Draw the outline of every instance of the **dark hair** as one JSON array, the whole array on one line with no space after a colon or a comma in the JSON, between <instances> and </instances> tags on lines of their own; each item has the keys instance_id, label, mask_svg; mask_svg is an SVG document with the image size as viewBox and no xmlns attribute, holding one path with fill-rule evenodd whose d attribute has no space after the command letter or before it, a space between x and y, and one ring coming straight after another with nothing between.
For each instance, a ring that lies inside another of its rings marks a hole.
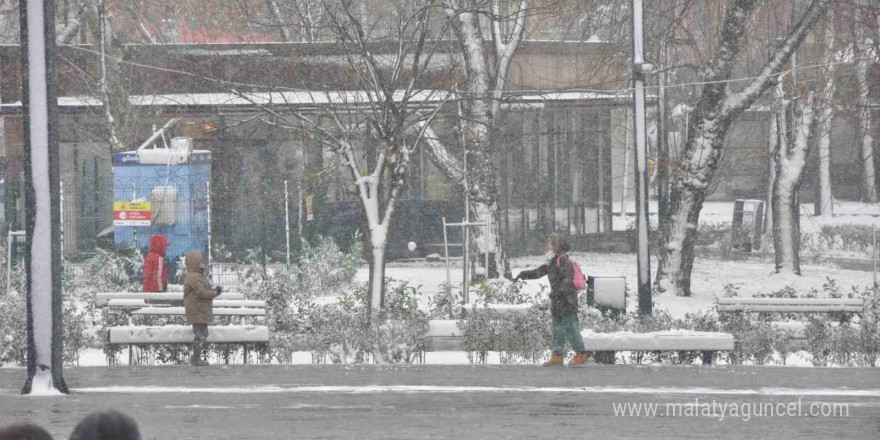
<instances>
[{"instance_id":1,"label":"dark hair","mask_svg":"<svg viewBox=\"0 0 880 440\"><path fill-rule=\"evenodd\" d=\"M567 252L570 250L570 246L569 242L565 236L557 233L550 234L549 240L550 246L553 252L558 254Z\"/></svg>"},{"instance_id":2,"label":"dark hair","mask_svg":"<svg viewBox=\"0 0 880 440\"><path fill-rule=\"evenodd\" d=\"M44 429L34 424L24 422L26 423L18 423L8 426L0 431L0 440L52 440L52 436Z\"/></svg>"},{"instance_id":3,"label":"dark hair","mask_svg":"<svg viewBox=\"0 0 880 440\"><path fill-rule=\"evenodd\" d=\"M140 440L140 435L137 424L132 418L124 414L114 411L107 411L93 413L87 416L76 427L70 437L70 440Z\"/></svg>"}]
</instances>

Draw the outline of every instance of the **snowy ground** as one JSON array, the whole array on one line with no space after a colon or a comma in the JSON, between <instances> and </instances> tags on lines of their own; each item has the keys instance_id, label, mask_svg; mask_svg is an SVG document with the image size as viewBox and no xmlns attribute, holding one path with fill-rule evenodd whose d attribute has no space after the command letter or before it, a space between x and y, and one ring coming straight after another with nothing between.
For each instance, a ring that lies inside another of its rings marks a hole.
<instances>
[{"instance_id":1,"label":"snowy ground","mask_svg":"<svg viewBox=\"0 0 880 440\"><path fill-rule=\"evenodd\" d=\"M846 270L824 266L804 265L802 269L803 275L775 274L771 263L758 260L730 261L703 258L695 260L692 281L693 296L688 298L662 294L655 297L655 308L664 309L678 317L686 313L713 308L715 298L722 295L724 285L731 283L739 286L741 296L748 297L760 292L771 292L790 285L799 292L806 293L812 288L820 290L827 278L832 278L847 292L851 286L870 286L873 282L873 274L869 272ZM628 290L628 309L633 310L637 307L636 293L636 257L632 254L573 253L572 258L577 261L586 275L613 275L626 277ZM391 262L386 269L386 276L399 280L407 281L412 285L421 285L425 293L430 294L438 292L442 283L446 283L446 267L444 263L418 262ZM536 267L542 263L543 257L514 258L511 263L513 273ZM462 278L461 259L451 262L451 279L453 284L460 284ZM538 292L541 285L549 286L547 280L526 281L526 290L533 293ZM355 277L358 282L366 282L369 270L362 268ZM657 264L655 258L652 262L652 272L656 270Z\"/></svg>"}]
</instances>

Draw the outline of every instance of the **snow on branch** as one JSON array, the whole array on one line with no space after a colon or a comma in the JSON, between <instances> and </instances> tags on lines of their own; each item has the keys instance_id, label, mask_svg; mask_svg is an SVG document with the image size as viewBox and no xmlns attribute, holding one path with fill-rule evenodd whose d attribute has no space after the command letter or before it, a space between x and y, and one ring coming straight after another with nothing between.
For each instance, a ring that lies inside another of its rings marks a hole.
<instances>
[{"instance_id":1,"label":"snow on branch","mask_svg":"<svg viewBox=\"0 0 880 440\"><path fill-rule=\"evenodd\" d=\"M829 0L811 0L810 4L793 30L753 81L741 91L731 95L725 100L723 112L729 117L737 114L745 110L761 96L776 80L776 76L781 70L804 40L812 28L825 13L827 9Z\"/></svg>"}]
</instances>

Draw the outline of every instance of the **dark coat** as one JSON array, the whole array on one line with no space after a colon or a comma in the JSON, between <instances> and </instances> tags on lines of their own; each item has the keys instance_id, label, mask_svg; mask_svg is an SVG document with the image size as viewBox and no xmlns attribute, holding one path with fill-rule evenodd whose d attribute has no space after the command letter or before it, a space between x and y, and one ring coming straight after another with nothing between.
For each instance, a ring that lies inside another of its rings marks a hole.
<instances>
[{"instance_id":1,"label":"dark coat","mask_svg":"<svg viewBox=\"0 0 880 440\"><path fill-rule=\"evenodd\" d=\"M156 234L152 236L150 243L150 252L146 257L143 264L143 292L162 292L167 291L168 280L167 275L167 265L165 261L166 250L169 242L164 236Z\"/></svg>"},{"instance_id":2,"label":"dark coat","mask_svg":"<svg viewBox=\"0 0 880 440\"><path fill-rule=\"evenodd\" d=\"M87 416L76 426L69 440L140 440L141 438L137 423L130 417L124 414L112 411L93 413Z\"/></svg>"},{"instance_id":3,"label":"dark coat","mask_svg":"<svg viewBox=\"0 0 880 440\"><path fill-rule=\"evenodd\" d=\"M191 252L185 255L185 266L187 271L187 275L184 284L184 304L188 323L193 324L210 324L212 320L212 316L213 298L217 297L217 292L213 289L205 275L205 270L202 260L202 255L197 252Z\"/></svg>"},{"instance_id":4,"label":"dark coat","mask_svg":"<svg viewBox=\"0 0 880 440\"><path fill-rule=\"evenodd\" d=\"M518 276L520 279L529 280L537 279L547 276L551 286L550 299L551 297L551 313L553 316L576 315L578 312L578 296L573 284L574 273L572 264L567 255L565 253L554 255L551 260L535 269L520 272Z\"/></svg>"}]
</instances>

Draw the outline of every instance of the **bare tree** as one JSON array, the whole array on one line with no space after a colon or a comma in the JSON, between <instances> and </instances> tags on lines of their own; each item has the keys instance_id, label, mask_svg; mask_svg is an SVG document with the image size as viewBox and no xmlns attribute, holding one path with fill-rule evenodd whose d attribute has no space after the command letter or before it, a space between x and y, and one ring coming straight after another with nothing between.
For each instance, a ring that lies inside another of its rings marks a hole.
<instances>
[{"instance_id":1,"label":"bare tree","mask_svg":"<svg viewBox=\"0 0 880 440\"><path fill-rule=\"evenodd\" d=\"M872 61L869 55L872 51L871 45L867 39L865 29L868 15L866 4L863 0L859 0L855 6L855 16L853 22L854 37L853 42L854 54L856 58L856 80L858 92L858 115L860 124L861 154L861 160L863 165L861 191L862 202L875 203L879 200L876 185L876 174L873 150L872 120L870 103L869 70Z\"/></svg>"},{"instance_id":2,"label":"bare tree","mask_svg":"<svg viewBox=\"0 0 880 440\"><path fill-rule=\"evenodd\" d=\"M405 188L413 154L428 127L449 97L449 92L440 92L419 88L441 38L431 38L432 19L436 12L430 0L400 1L398 12L397 35L389 43L395 47L393 53L376 53L374 49L377 42L368 30L369 26L348 1L326 1L324 6L332 31L344 47L346 67L357 75L359 90L332 92L308 92L315 104L320 104L316 114L305 113L291 103L283 113L264 105L264 110L281 122L271 122L296 131L304 130L309 137L331 152L348 172L352 183L356 186L359 201L368 225L368 237L371 248L370 281L370 304L373 309L382 308L385 277L385 249L395 208ZM248 94L238 93L244 98L251 99Z\"/></svg>"},{"instance_id":3,"label":"bare tree","mask_svg":"<svg viewBox=\"0 0 880 440\"><path fill-rule=\"evenodd\" d=\"M656 286L660 292L673 292L678 295L689 296L691 274L694 258L693 247L701 209L711 183L719 164L725 136L734 120L774 84L776 77L793 53L801 44L813 26L824 15L829 0L812 0L799 21L756 76L742 90L734 91L727 82L731 78L747 33L749 19L761 2L757 0L732 0L724 15L719 41L710 60L700 68L700 76L704 82L699 100L690 119L690 129L679 159L683 171L673 176L670 198L670 219L663 225Z\"/></svg>"},{"instance_id":4,"label":"bare tree","mask_svg":"<svg viewBox=\"0 0 880 440\"><path fill-rule=\"evenodd\" d=\"M818 101L819 108L814 136L818 145L819 165L819 186L817 206L817 214L827 216L833 215L833 198L831 178L831 140L832 126L835 115L834 106L832 102L836 89L836 32L834 22L834 14L830 13L828 17L824 42L825 47L824 56L825 67L820 77L822 89Z\"/></svg>"},{"instance_id":5,"label":"bare tree","mask_svg":"<svg viewBox=\"0 0 880 440\"><path fill-rule=\"evenodd\" d=\"M785 95L782 80L777 85L775 94L776 102L774 112L777 139L773 156L773 162L776 170L773 186L772 208L774 221L773 226L776 271L792 273L800 275L799 245L800 241L799 200L797 196L803 177L810 144L810 134L814 116L814 97L812 92L798 102L792 103Z\"/></svg>"},{"instance_id":6,"label":"bare tree","mask_svg":"<svg viewBox=\"0 0 880 440\"><path fill-rule=\"evenodd\" d=\"M489 240L474 240L480 247L485 241L490 248L479 251L491 254L495 267L485 268L489 277L496 277L502 274L510 277L510 269L502 227L502 214L497 195L496 174L492 161L493 139L502 110L501 105L504 92L508 84L508 78L511 62L525 31L529 5L529 0L510 1L498 0L443 0L441 3L448 17L463 58L463 65L467 83L460 97L462 104L462 126L467 166L441 142L427 142L433 161L443 173L452 179L465 185L469 193L470 207L480 219L489 222ZM484 35L483 21L488 21L490 36Z\"/></svg>"},{"instance_id":7,"label":"bare tree","mask_svg":"<svg viewBox=\"0 0 880 440\"><path fill-rule=\"evenodd\" d=\"M274 26L278 27L281 40L287 42L297 41L315 43L320 39L322 32L328 25L326 12L320 0L266 0L266 6ZM296 35L290 31L296 31Z\"/></svg>"}]
</instances>

